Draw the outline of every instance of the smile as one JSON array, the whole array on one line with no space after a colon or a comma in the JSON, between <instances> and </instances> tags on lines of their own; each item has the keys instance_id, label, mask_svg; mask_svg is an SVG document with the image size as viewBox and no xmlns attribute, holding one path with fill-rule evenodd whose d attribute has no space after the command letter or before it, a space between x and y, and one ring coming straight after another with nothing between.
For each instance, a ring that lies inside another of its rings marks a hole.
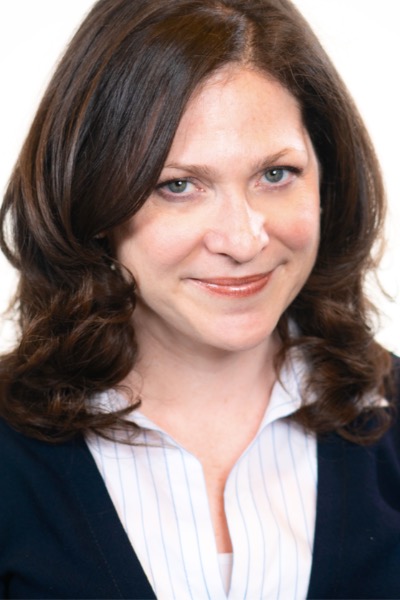
<instances>
[{"instance_id":1,"label":"smile","mask_svg":"<svg viewBox=\"0 0 400 600\"><path fill-rule=\"evenodd\" d=\"M191 279L195 284L200 286L209 292L217 295L226 296L237 297L239 298L253 295L261 291L267 284L271 277L272 272L265 273L241 278L227 278Z\"/></svg>"}]
</instances>

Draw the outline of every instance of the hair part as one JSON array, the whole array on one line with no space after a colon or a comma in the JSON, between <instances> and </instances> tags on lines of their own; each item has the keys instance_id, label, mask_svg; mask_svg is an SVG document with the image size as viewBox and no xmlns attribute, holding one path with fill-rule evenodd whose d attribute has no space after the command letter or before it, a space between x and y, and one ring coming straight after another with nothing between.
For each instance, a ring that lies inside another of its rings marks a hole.
<instances>
[{"instance_id":1,"label":"hair part","mask_svg":"<svg viewBox=\"0 0 400 600\"><path fill-rule=\"evenodd\" d=\"M294 416L307 428L318 433L334 430L358 440L354 424L363 411L366 394L385 394L390 366L389 354L374 341L369 319L371 307L364 293L365 274L375 266L371 251L380 235L384 214L384 194L379 168L366 131L341 80L305 20L288 0L101 0L96 3L67 48L42 101L14 171L1 208L1 248L21 274L17 298L21 331L18 346L0 360L0 414L23 432L49 440L62 439L90 429L101 433L123 424L125 411L108 414L94 412L89 401L98 393L118 385L133 368L138 352L131 318L135 307L135 281L115 259L106 234L136 214L156 185L186 105L198 86L221 68L234 63L257 69L281 83L296 97L321 166L321 240L316 264L306 285L283 316L279 325L283 346L280 362L293 344L301 347L311 365L309 387L320 398L314 406L306 405ZM289 318L297 324L299 335L295 339L287 333ZM382 432L388 419L366 435L368 441Z\"/></svg>"}]
</instances>

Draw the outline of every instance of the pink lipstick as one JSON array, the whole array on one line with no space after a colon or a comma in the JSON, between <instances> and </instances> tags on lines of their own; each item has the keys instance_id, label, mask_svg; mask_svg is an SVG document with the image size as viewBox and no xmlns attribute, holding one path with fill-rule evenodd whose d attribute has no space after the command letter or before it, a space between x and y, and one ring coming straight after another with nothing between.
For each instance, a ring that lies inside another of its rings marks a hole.
<instances>
[{"instance_id":1,"label":"pink lipstick","mask_svg":"<svg viewBox=\"0 0 400 600\"><path fill-rule=\"evenodd\" d=\"M255 294L262 290L268 282L272 273L268 272L251 276L239 278L231 278L227 277L200 279L192 279L196 284L204 288L211 293L223 296L228 296L240 298L250 296Z\"/></svg>"}]
</instances>

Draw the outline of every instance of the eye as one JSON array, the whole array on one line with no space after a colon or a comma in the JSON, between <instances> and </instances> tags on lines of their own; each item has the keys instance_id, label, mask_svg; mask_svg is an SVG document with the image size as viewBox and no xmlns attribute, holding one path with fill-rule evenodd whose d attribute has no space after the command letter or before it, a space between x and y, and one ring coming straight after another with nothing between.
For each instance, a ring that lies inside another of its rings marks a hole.
<instances>
[{"instance_id":1,"label":"eye","mask_svg":"<svg viewBox=\"0 0 400 600\"><path fill-rule=\"evenodd\" d=\"M190 182L186 180L181 179L177 179L177 180L170 181L163 184L161 187L165 190L174 194L180 194L188 191L188 187L190 186Z\"/></svg>"},{"instance_id":2,"label":"eye","mask_svg":"<svg viewBox=\"0 0 400 600\"><path fill-rule=\"evenodd\" d=\"M271 168L264 172L265 179L268 183L275 184L281 183L287 180L290 174L289 169L280 167L278 168Z\"/></svg>"},{"instance_id":3,"label":"eye","mask_svg":"<svg viewBox=\"0 0 400 600\"><path fill-rule=\"evenodd\" d=\"M162 197L168 200L189 199L196 192L197 188L196 184L188 179L180 178L160 182L157 186L155 191Z\"/></svg>"}]
</instances>

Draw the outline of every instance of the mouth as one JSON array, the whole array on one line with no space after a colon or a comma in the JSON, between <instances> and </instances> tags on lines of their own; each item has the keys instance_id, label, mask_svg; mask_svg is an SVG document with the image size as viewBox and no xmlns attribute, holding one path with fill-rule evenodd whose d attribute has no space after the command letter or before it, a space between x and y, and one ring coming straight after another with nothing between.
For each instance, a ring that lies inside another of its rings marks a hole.
<instances>
[{"instance_id":1,"label":"mouth","mask_svg":"<svg viewBox=\"0 0 400 600\"><path fill-rule=\"evenodd\" d=\"M240 298L250 296L258 293L267 285L272 275L272 271L267 273L258 274L246 277L238 278L231 278L225 277L201 279L193 278L192 281L210 293L222 296L228 296Z\"/></svg>"}]
</instances>

